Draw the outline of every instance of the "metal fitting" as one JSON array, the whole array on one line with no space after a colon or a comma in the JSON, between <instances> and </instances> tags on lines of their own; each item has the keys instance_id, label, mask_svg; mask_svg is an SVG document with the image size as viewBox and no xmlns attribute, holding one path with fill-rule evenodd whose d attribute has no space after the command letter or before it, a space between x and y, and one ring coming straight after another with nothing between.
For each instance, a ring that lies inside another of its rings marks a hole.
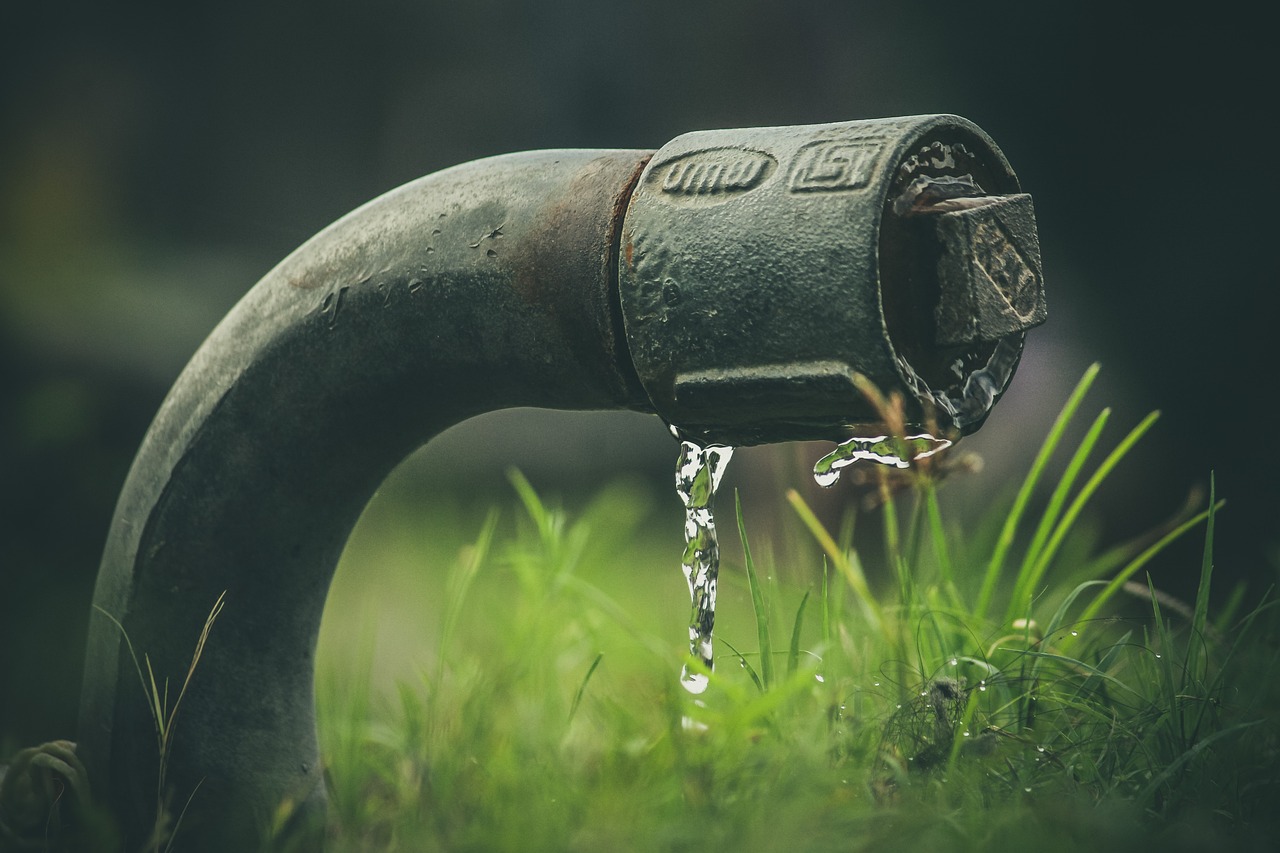
<instances>
[{"instance_id":1,"label":"metal fitting","mask_svg":"<svg viewBox=\"0 0 1280 853\"><path fill-rule=\"evenodd\" d=\"M1011 378L1028 328L1046 319L1043 282L1032 204L996 145L972 123L954 116L924 116L810 126L709 131L681 135L658 151L644 170L629 203L623 230L619 282L630 353L655 409L670 422L702 440L731 444L845 437L879 417L855 386L852 375L860 372L885 392L901 391L917 423L932 415L945 427L968 433L978 428Z\"/></svg>"}]
</instances>

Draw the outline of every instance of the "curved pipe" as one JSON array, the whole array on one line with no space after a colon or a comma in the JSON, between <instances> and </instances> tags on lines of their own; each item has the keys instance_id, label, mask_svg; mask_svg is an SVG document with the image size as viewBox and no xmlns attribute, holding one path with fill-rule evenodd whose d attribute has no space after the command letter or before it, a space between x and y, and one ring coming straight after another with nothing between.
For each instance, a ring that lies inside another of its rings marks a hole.
<instances>
[{"instance_id":1,"label":"curved pipe","mask_svg":"<svg viewBox=\"0 0 1280 853\"><path fill-rule=\"evenodd\" d=\"M300 804L302 816L322 810L324 794L315 728L311 665L328 584L349 533L374 490L397 463L436 433L474 414L509 406L648 409L621 340L612 269L622 211L646 153L561 151L504 156L449 169L404 186L355 211L305 244L266 276L215 330L173 388L149 431L119 500L95 593L95 605L122 622L134 650L170 681L171 700L182 681L200 625L224 588L227 600L184 699L166 775L176 813L188 793L201 786L182 826L183 848L205 845L212 850L254 849L251 838L283 797ZM144 840L154 817L158 768L155 730L130 654L116 625L96 609L92 618L79 736L86 767L124 827L130 848Z\"/></svg>"},{"instance_id":2,"label":"curved pipe","mask_svg":"<svg viewBox=\"0 0 1280 853\"><path fill-rule=\"evenodd\" d=\"M224 589L227 600L182 703L165 779L173 812L200 786L181 824L183 849L249 849L281 800L294 802L299 825L320 827L325 797L314 721L313 655L328 584L348 535L376 486L403 457L447 427L478 413L510 406L655 411L703 440L742 443L843 436L877 416L856 388L854 372L905 394L915 415L938 410L958 432L975 430L1010 380L1027 328L1044 319L1043 290L1030 203L994 142L963 118L930 117L688 134L656 151L558 151L503 156L448 169L406 185L353 212L306 243L259 282L216 329L175 384L146 437L119 499L95 592L79 725L80 754L132 847L145 841L155 816L158 767L155 729L131 654L144 655L175 697L200 626Z\"/></svg>"}]
</instances>

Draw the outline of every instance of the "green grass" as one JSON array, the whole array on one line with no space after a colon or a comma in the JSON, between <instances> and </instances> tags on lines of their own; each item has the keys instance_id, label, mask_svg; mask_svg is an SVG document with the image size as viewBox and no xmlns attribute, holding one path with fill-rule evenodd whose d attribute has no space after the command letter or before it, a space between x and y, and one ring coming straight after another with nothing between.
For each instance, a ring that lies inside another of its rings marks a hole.
<instances>
[{"instance_id":1,"label":"green grass","mask_svg":"<svg viewBox=\"0 0 1280 853\"><path fill-rule=\"evenodd\" d=\"M517 473L513 505L491 513L450 510L447 505L374 507L354 537L328 605L318 675L321 739L331 782L331 850L1005 850L1268 849L1279 799L1279 625L1272 593L1222 595L1211 585L1216 502L1168 523L1139 544L1098 550L1082 524L1089 502L1155 418L1141 421L1094 464L1109 415L1104 410L1075 449L1061 448L1096 371L1090 370L1068 402L1012 502L969 531L947 526L943 459L883 486L886 574L865 571L848 526L834 536L796 493L790 521L812 541L778 555L743 524L741 509L722 496L721 531L735 507L744 560L721 569L718 660L711 686L701 697L678 685L688 608L678 570L681 545L674 494L666 538L646 535L657 497L624 480L604 486L585 508L569 513L537 494ZM1188 605L1164 596L1144 573L1175 538L1204 538L1198 595ZM1057 483L1044 483L1051 457L1066 456ZM437 524L405 513L435 513Z\"/></svg>"}]
</instances>

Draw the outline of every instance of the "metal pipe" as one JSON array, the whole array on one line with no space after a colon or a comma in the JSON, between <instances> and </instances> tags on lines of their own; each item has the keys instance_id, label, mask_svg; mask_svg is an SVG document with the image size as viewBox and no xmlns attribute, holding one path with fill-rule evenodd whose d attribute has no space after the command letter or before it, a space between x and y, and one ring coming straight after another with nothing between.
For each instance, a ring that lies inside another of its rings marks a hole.
<instances>
[{"instance_id":1,"label":"metal pipe","mask_svg":"<svg viewBox=\"0 0 1280 853\"><path fill-rule=\"evenodd\" d=\"M173 387L143 443L117 505L95 592L79 725L80 755L131 844L144 842L155 818L158 763L155 728L131 653L144 654L175 696L205 615L223 590L227 600L182 702L165 777L174 813L199 785L181 825L183 849L245 849L283 799L293 802L300 825L319 827L325 798L314 720L314 647L329 582L346 539L372 492L398 462L443 429L480 412L512 406L653 411L697 435L742 443L844 435L872 415L850 382L851 370L908 393L915 411L938 406L962 432L976 428L1012 374L1026 327L1043 318L1043 295L1030 211L1003 156L978 128L952 116L690 135L658 151L561 151L518 154L474 162L424 177L363 206L304 244L259 282L215 330ZM985 391L974 403L966 382ZM988 262L1003 251L1004 272ZM942 198L956 210L932 210Z\"/></svg>"}]
</instances>

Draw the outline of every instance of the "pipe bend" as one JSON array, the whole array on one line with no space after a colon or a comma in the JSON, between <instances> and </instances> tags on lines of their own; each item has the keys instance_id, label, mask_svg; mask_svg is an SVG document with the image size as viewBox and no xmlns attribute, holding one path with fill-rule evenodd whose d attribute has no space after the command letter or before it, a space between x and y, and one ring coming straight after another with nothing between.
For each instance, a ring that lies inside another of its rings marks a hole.
<instances>
[{"instance_id":1,"label":"pipe bend","mask_svg":"<svg viewBox=\"0 0 1280 853\"><path fill-rule=\"evenodd\" d=\"M438 432L474 414L515 405L584 409L650 407L626 352L616 294L617 251L623 210L648 153L640 151L551 151L502 156L444 170L396 189L349 214L310 240L264 277L213 332L173 387L142 444L117 506L96 587L79 724L80 753L132 846L144 841L154 818L158 767L155 730L129 647L110 615L121 622L133 649L176 689L185 674L200 626L223 590L227 600L183 701L166 775L175 810L200 786L183 823L183 846L217 850L244 849L278 802L290 798L304 818L323 814L324 790L315 729L312 661L327 588L347 536L375 488L399 461Z\"/></svg>"}]
</instances>

